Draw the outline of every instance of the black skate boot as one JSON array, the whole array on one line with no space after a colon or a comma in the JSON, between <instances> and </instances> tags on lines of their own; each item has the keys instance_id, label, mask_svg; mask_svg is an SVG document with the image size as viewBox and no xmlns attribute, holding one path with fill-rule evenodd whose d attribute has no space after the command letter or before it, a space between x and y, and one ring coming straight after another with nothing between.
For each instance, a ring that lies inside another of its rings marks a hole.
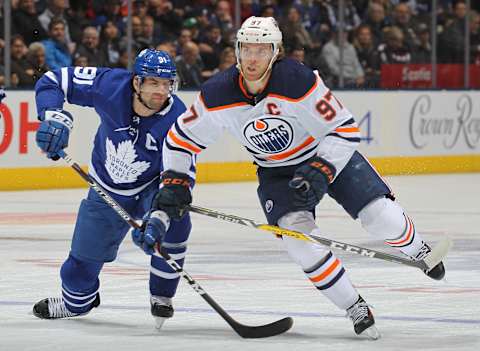
<instances>
[{"instance_id":1,"label":"black skate boot","mask_svg":"<svg viewBox=\"0 0 480 351\"><path fill-rule=\"evenodd\" d=\"M378 330L375 325L375 321L372 313L369 307L362 297L360 296L356 303L347 309L347 315L352 321L354 326L354 330L357 335L363 334L374 340L380 339L380 334Z\"/></svg>"},{"instance_id":2,"label":"black skate boot","mask_svg":"<svg viewBox=\"0 0 480 351\"><path fill-rule=\"evenodd\" d=\"M90 311L83 313L74 313L69 311L66 307L62 297L53 297L51 298L46 298L36 303L33 308L33 314L37 317L43 319L54 319L74 317L85 315L89 313ZM100 295L97 293L96 297L92 304L92 308L98 307L100 303Z\"/></svg>"},{"instance_id":3,"label":"black skate boot","mask_svg":"<svg viewBox=\"0 0 480 351\"><path fill-rule=\"evenodd\" d=\"M430 270L424 270L424 273L431 278L437 280L441 280L444 278L445 274L445 268L443 262L440 262L434 267ZM431 249L429 245L425 243L423 243L423 245L417 255L413 257L411 258L418 261L423 260L431 251Z\"/></svg>"},{"instance_id":4,"label":"black skate boot","mask_svg":"<svg viewBox=\"0 0 480 351\"><path fill-rule=\"evenodd\" d=\"M171 301L171 298L160 296L156 296L152 295L150 298L151 309L151 313L155 320L157 329L161 329L165 321L173 316L174 312Z\"/></svg>"}]
</instances>

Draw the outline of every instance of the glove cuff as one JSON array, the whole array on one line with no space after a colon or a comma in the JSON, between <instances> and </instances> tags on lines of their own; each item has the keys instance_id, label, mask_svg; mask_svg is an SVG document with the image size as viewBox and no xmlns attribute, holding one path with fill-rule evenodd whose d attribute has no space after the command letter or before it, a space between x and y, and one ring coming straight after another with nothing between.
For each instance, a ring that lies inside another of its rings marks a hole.
<instances>
[{"instance_id":1,"label":"glove cuff","mask_svg":"<svg viewBox=\"0 0 480 351\"><path fill-rule=\"evenodd\" d=\"M168 231L170 223L170 219L168 215L164 211L160 210L154 210L150 215L150 220L152 219L156 219L160 221L165 227L165 232Z\"/></svg>"},{"instance_id":2,"label":"glove cuff","mask_svg":"<svg viewBox=\"0 0 480 351\"><path fill-rule=\"evenodd\" d=\"M73 128L73 119L72 115L68 112L64 110L60 109L54 109L50 110L46 110L44 113L44 119L42 120L49 121L54 121L63 125L69 129L70 132Z\"/></svg>"},{"instance_id":3,"label":"glove cuff","mask_svg":"<svg viewBox=\"0 0 480 351\"><path fill-rule=\"evenodd\" d=\"M335 177L336 173L336 169L334 165L320 156L314 156L309 164L312 168L313 168L317 170L323 175L324 175L329 185L332 183Z\"/></svg>"}]
</instances>

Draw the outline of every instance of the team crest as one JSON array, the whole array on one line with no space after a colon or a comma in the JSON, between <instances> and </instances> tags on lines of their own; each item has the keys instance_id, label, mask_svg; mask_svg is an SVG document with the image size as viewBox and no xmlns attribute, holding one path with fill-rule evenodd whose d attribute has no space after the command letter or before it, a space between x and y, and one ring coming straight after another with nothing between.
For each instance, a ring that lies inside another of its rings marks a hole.
<instances>
[{"instance_id":1,"label":"team crest","mask_svg":"<svg viewBox=\"0 0 480 351\"><path fill-rule=\"evenodd\" d=\"M244 128L243 132L245 138L253 148L267 154L273 154L281 152L287 149L291 144L293 140L293 127L286 121L277 117L266 117L262 118L259 118L249 122Z\"/></svg>"},{"instance_id":2,"label":"team crest","mask_svg":"<svg viewBox=\"0 0 480 351\"><path fill-rule=\"evenodd\" d=\"M131 140L126 140L119 143L117 149L111 140L107 138L106 141L106 154L105 167L110 177L115 184L128 183L133 183L137 181L138 177L150 167L150 162L142 161L136 161L137 155L133 144Z\"/></svg>"}]
</instances>

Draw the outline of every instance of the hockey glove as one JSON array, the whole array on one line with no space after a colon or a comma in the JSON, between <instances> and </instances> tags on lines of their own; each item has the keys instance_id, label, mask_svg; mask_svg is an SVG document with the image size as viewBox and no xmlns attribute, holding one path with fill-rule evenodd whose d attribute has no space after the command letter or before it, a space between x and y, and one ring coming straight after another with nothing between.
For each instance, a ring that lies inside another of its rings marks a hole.
<instances>
[{"instance_id":1,"label":"hockey glove","mask_svg":"<svg viewBox=\"0 0 480 351\"><path fill-rule=\"evenodd\" d=\"M169 227L170 220L165 212L156 210L158 211L148 212L144 218L144 221L141 228L135 228L132 232L132 241L138 246L148 255L152 255L155 251L155 245L158 245L160 251L161 244Z\"/></svg>"},{"instance_id":2,"label":"hockey glove","mask_svg":"<svg viewBox=\"0 0 480 351\"><path fill-rule=\"evenodd\" d=\"M289 186L295 190L293 205L297 207L306 210L310 210L317 206L320 201L328 190L328 186L333 180L335 176L336 170L334 166L324 159L318 156L314 156L308 162L297 168L292 179L289 183Z\"/></svg>"},{"instance_id":3,"label":"hockey glove","mask_svg":"<svg viewBox=\"0 0 480 351\"><path fill-rule=\"evenodd\" d=\"M169 170L164 172L163 173L161 179L162 185L154 199L152 205L152 210L162 210L172 219L179 220L183 217L186 211L186 207L192 202L192 198L190 190L191 181L189 175Z\"/></svg>"},{"instance_id":4,"label":"hockey glove","mask_svg":"<svg viewBox=\"0 0 480 351\"><path fill-rule=\"evenodd\" d=\"M62 150L68 146L69 134L73 127L73 116L68 112L61 109L48 109L39 117L41 123L36 133L36 141L41 150L47 154L47 157L55 161L60 158L58 152Z\"/></svg>"}]
</instances>

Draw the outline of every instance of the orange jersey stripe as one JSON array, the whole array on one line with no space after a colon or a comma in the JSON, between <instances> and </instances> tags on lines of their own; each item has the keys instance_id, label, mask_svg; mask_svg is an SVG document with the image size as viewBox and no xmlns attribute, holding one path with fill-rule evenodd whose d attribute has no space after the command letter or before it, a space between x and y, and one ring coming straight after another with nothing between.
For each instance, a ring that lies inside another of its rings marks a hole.
<instances>
[{"instance_id":1,"label":"orange jersey stripe","mask_svg":"<svg viewBox=\"0 0 480 351\"><path fill-rule=\"evenodd\" d=\"M310 136L300 145L290 150L283 153L278 154L267 157L267 159L272 160L282 160L299 151L303 149L309 145L315 140L314 138Z\"/></svg>"},{"instance_id":2,"label":"orange jersey stripe","mask_svg":"<svg viewBox=\"0 0 480 351\"><path fill-rule=\"evenodd\" d=\"M189 150L195 153L200 153L201 151L201 149L188 143L184 141L179 139L173 132L171 129L168 133L168 136L177 144L183 147L184 148Z\"/></svg>"},{"instance_id":3,"label":"orange jersey stripe","mask_svg":"<svg viewBox=\"0 0 480 351\"><path fill-rule=\"evenodd\" d=\"M399 245L403 243L408 241L410 238L413 232L413 225L409 217L406 217L406 220L409 222L406 224L410 224L410 227L406 238L402 239L399 241L394 241L388 242L388 241L385 243L392 245Z\"/></svg>"},{"instance_id":4,"label":"orange jersey stripe","mask_svg":"<svg viewBox=\"0 0 480 351\"><path fill-rule=\"evenodd\" d=\"M351 133L358 132L360 131L358 127L344 127L342 128L340 127L335 129L335 132L346 133Z\"/></svg>"},{"instance_id":5,"label":"orange jersey stripe","mask_svg":"<svg viewBox=\"0 0 480 351\"><path fill-rule=\"evenodd\" d=\"M337 268L340 263L339 259L337 258L324 272L315 277L311 278L309 278L313 283L318 282L324 279L329 275Z\"/></svg>"}]
</instances>

